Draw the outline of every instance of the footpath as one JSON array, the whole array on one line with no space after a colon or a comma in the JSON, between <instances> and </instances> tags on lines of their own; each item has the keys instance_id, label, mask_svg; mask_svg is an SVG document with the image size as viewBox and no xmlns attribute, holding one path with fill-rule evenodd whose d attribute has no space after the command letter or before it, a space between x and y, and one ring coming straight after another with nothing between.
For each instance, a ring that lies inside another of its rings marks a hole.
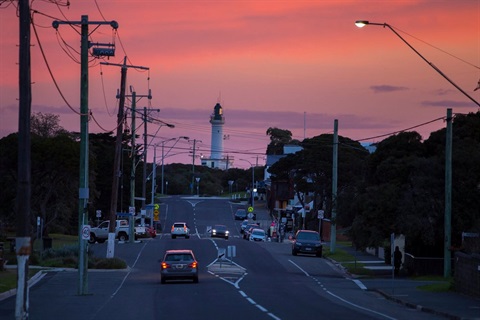
<instances>
[{"instance_id":1,"label":"footpath","mask_svg":"<svg viewBox=\"0 0 480 320\"><path fill-rule=\"evenodd\" d=\"M386 299L396 302L410 308L456 320L480 320L480 299L458 293L454 291L440 292L425 291L421 289L424 286L438 282L439 281L430 281L416 280L407 276L393 276L392 266L385 264L384 260L365 252L358 251L351 246L347 246L337 243L335 248L346 251L356 259L353 261L343 262L344 264L353 262L361 263L365 269L370 270L370 276L362 276L349 273L345 267L340 262L327 258L335 265L344 271L346 276L352 279L361 289L376 292L380 294ZM254 207L257 214L257 221L260 221L262 227L271 223L271 218L264 205L260 203ZM287 238L282 241L286 245L290 245L291 241ZM330 248L330 243L324 243L324 248Z\"/></svg>"}]
</instances>

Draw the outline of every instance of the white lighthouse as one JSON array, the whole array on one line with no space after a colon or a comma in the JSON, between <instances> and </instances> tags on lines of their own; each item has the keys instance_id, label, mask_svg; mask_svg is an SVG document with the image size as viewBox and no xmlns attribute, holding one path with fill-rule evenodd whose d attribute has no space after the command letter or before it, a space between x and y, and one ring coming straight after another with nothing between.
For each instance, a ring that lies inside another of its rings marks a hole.
<instances>
[{"instance_id":1,"label":"white lighthouse","mask_svg":"<svg viewBox=\"0 0 480 320\"><path fill-rule=\"evenodd\" d=\"M210 122L212 127L211 136L211 149L210 158L202 158L202 165L214 168L227 169L229 160L223 157L223 139L224 141L223 127L225 120L222 107L219 102L214 106L214 111L210 117Z\"/></svg>"}]
</instances>

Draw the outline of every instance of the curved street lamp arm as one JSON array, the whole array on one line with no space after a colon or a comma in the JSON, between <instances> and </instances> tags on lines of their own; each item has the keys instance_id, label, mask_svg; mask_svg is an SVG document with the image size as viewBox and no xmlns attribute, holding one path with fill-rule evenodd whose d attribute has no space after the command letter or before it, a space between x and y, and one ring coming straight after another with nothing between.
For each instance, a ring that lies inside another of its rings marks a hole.
<instances>
[{"instance_id":1,"label":"curved street lamp arm","mask_svg":"<svg viewBox=\"0 0 480 320\"><path fill-rule=\"evenodd\" d=\"M456 84L447 76L439 69L432 63L429 61L422 55L411 45L397 32L395 30L392 26L387 23L374 23L367 21L359 20L354 23L360 28L366 25L376 25L380 26L387 27L409 47L423 60L428 64L444 78L458 90L478 106L480 107L480 103L478 102L468 94Z\"/></svg>"}]
</instances>

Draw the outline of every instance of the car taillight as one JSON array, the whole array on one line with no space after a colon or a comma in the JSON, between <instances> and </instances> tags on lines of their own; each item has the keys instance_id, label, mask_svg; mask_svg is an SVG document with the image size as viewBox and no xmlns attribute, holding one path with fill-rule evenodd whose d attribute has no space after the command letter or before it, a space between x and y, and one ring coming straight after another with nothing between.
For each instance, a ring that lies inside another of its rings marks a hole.
<instances>
[{"instance_id":1,"label":"car taillight","mask_svg":"<svg viewBox=\"0 0 480 320\"><path fill-rule=\"evenodd\" d=\"M174 226L172 226L171 229L172 233L174 230Z\"/></svg>"},{"instance_id":2,"label":"car taillight","mask_svg":"<svg viewBox=\"0 0 480 320\"><path fill-rule=\"evenodd\" d=\"M184 226L184 230L186 233L187 229L187 228L188 227Z\"/></svg>"},{"instance_id":3,"label":"car taillight","mask_svg":"<svg viewBox=\"0 0 480 320\"><path fill-rule=\"evenodd\" d=\"M189 267L192 268L197 268L197 262L193 262L189 264Z\"/></svg>"},{"instance_id":4,"label":"car taillight","mask_svg":"<svg viewBox=\"0 0 480 320\"><path fill-rule=\"evenodd\" d=\"M163 269L167 269L171 267L168 263L164 262L161 263L161 268Z\"/></svg>"}]
</instances>

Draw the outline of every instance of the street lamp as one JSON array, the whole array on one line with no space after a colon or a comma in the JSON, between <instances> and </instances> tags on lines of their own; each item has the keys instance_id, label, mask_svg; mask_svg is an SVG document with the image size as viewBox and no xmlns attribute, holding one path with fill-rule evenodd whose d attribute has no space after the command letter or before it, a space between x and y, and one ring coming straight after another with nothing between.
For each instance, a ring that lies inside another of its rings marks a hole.
<instances>
[{"instance_id":1,"label":"street lamp","mask_svg":"<svg viewBox=\"0 0 480 320\"><path fill-rule=\"evenodd\" d=\"M447 120L446 147L445 154L446 154L445 177L445 219L444 226L445 224L444 263L444 277L450 276L451 272L451 254L450 250L451 244L451 192L452 188L451 181L451 156L452 150L451 146L452 142L451 133L451 109L447 109ZM374 25L387 27L428 64L458 90L477 105L480 107L480 104L457 85L432 63L425 58L402 37L395 31L393 27L386 23L374 23L364 20L359 20L355 22L357 27L361 28L367 25Z\"/></svg>"},{"instance_id":2,"label":"street lamp","mask_svg":"<svg viewBox=\"0 0 480 320\"><path fill-rule=\"evenodd\" d=\"M164 192L164 160L165 158L172 149L178 142L180 139L189 140L189 137L185 136L179 136L181 137L169 139L164 141L162 141L162 167L161 178L162 182L161 193L163 196ZM176 140L175 142L170 148L167 152L168 153L164 154L164 146L165 142L172 141L172 140Z\"/></svg>"},{"instance_id":3,"label":"street lamp","mask_svg":"<svg viewBox=\"0 0 480 320\"><path fill-rule=\"evenodd\" d=\"M239 160L245 161L249 163L252 169L252 180L251 197L251 206L254 211L254 194L256 191L256 189L254 187L254 180L255 182L254 174L254 170L255 166L248 160L244 159L239 159Z\"/></svg>"},{"instance_id":4,"label":"street lamp","mask_svg":"<svg viewBox=\"0 0 480 320\"><path fill-rule=\"evenodd\" d=\"M480 103L478 102L469 95L449 78L439 69L431 62L424 57L398 33L395 30L392 26L386 23L376 23L370 22L366 20L358 20L354 23L357 27L362 28L367 25L371 25L382 26L388 28L397 36L409 47L423 60L428 64L444 78L458 90L478 106L480 107Z\"/></svg>"},{"instance_id":5,"label":"street lamp","mask_svg":"<svg viewBox=\"0 0 480 320\"><path fill-rule=\"evenodd\" d=\"M165 193L168 194L168 181L165 181L165 185L166 189Z\"/></svg>"}]
</instances>

